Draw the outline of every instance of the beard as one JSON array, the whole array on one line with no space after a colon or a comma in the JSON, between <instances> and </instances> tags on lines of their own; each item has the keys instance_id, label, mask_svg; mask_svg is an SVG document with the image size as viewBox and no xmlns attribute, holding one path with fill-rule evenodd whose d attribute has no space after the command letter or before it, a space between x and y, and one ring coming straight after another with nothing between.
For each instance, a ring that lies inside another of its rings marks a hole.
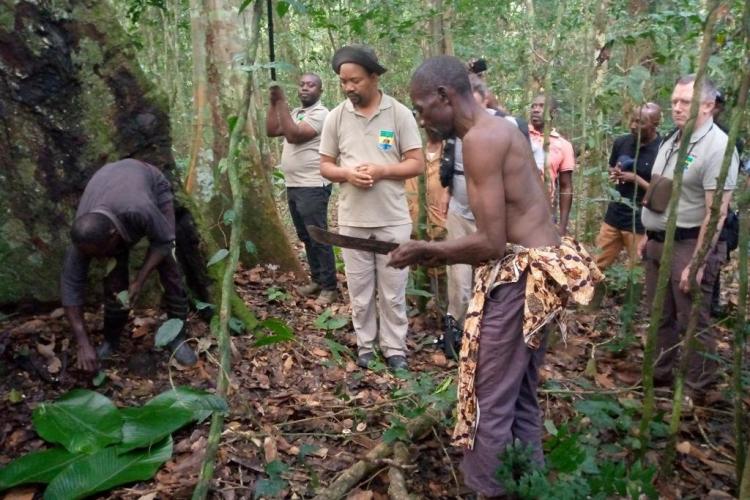
<instances>
[{"instance_id":1,"label":"beard","mask_svg":"<svg viewBox=\"0 0 750 500\"><path fill-rule=\"evenodd\" d=\"M346 94L347 98L351 101L353 105L357 106L361 104L362 104L363 100L361 95L357 93L353 92L351 92Z\"/></svg>"}]
</instances>

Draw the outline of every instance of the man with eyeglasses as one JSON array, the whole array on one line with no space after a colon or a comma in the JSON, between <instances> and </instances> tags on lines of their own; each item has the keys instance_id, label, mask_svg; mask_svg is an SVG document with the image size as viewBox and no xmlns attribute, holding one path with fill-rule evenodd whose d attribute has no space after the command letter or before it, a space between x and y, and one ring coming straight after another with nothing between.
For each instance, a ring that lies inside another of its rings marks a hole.
<instances>
[{"instance_id":1,"label":"man with eyeglasses","mask_svg":"<svg viewBox=\"0 0 750 500\"><path fill-rule=\"evenodd\" d=\"M704 389L714 381L717 365L713 358L717 344L711 334L709 309L713 284L719 269L718 232L714 235L708 255L701 261L697 261L697 254L705 238L722 161L728 140L727 135L714 122L712 116L717 90L712 81L705 79L702 86L701 101L687 152L686 163L677 211L677 222L670 274L658 335L657 358L655 369L655 383L670 386L679 355L677 347L686 331L692 305L688 276L692 268L697 271L696 278L703 295L701 299L697 336L700 346L691 354L686 383L691 397L699 397ZM678 79L671 97L672 117L677 130L663 142L652 168L652 184L659 178L672 179L685 126L689 119L690 107L696 81L695 75L687 75ZM647 304L653 303L665 237L668 209L643 206L642 221L646 231L645 255ZM721 212L717 227L722 226L737 179L739 159L735 151L722 194Z\"/></svg>"}]
</instances>

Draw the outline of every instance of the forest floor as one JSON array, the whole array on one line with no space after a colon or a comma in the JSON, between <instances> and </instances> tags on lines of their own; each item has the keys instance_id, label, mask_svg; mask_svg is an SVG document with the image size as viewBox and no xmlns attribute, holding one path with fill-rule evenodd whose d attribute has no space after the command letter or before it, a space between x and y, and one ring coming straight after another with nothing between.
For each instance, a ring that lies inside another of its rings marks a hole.
<instances>
[{"instance_id":1,"label":"forest floor","mask_svg":"<svg viewBox=\"0 0 750 500\"><path fill-rule=\"evenodd\" d=\"M436 311L410 317L410 377L397 378L382 367L372 371L360 370L353 362L357 344L350 324L331 331L313 326L324 312L313 300L296 295L294 279L267 266L239 271L235 277L238 290L260 319L279 317L294 330L296 340L256 348L250 335L233 336L234 354L229 408L219 453L213 496L228 500L269 495L276 490L281 497L300 498L312 496L379 443L385 431L398 438L401 415L414 415L430 401L451 395L441 383L456 376L456 363L446 358L434 342L441 330ZM31 427L32 410L41 402L51 400L77 386L100 391L121 406L139 404L177 384L213 389L217 375L216 348L205 323L195 316L189 323L193 346L202 352L198 366L186 370L170 362L166 352L153 349L153 336L161 320L154 308L134 311L119 355L103 366L108 378L95 388L91 376L74 369L75 346L67 337L68 327L60 308L47 313L14 315L0 324L0 465L45 445ZM567 316L567 343L552 337L541 373L539 399L544 412L546 447L561 443L550 435L564 428L588 450L590 463L610 461L631 464L636 460L638 411L642 393L638 380L643 356L638 340L624 344L618 336L620 305L610 296L597 314L571 309ZM733 415L729 384L732 332L721 323L716 327L723 366L721 381L701 405L685 409L674 473L653 483L660 498L731 498L735 493ZM409 444L409 464L404 469L410 493L426 498L474 498L462 484L459 468L460 452L450 445L449 415L429 433ZM133 484L100 497L129 499L188 498L195 484L208 432L208 421L182 430L174 434L174 454L152 481ZM666 441L664 432L671 407L670 391L657 392L659 413L652 447L643 454L645 463L658 466ZM389 460L373 473L363 478L349 499L387 498ZM19 488L4 498L23 499L40 498L41 488ZM350 315L344 299L330 308L333 317ZM101 328L101 313L90 310L86 319ZM283 471L266 469L268 462L284 462ZM725 286L725 299L731 301L737 287ZM645 332L645 323L641 318L635 327L639 336ZM597 475L596 464L588 463L590 474Z\"/></svg>"}]
</instances>

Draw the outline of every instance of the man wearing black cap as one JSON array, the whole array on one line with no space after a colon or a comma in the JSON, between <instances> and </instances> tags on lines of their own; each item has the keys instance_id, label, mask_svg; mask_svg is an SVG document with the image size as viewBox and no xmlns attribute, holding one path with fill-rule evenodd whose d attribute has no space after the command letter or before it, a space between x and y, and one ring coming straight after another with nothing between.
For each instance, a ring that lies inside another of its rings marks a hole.
<instances>
[{"instance_id":1,"label":"man wearing black cap","mask_svg":"<svg viewBox=\"0 0 750 500\"><path fill-rule=\"evenodd\" d=\"M379 89L379 76L386 72L371 47L350 44L338 50L332 60L332 68L339 76L341 86L348 99L332 110L325 122L321 136L321 175L333 182L341 183L338 213L339 232L344 235L397 242L408 241L411 233L411 223L403 180L420 174L424 168L421 139L416 121L409 109ZM343 256L352 310L352 321L358 338L358 366L367 367L374 356L375 339L379 338L380 348L391 369L406 368L406 336L408 324L405 295L409 269L397 269L387 266L388 256L343 248Z\"/></svg>"}]
</instances>

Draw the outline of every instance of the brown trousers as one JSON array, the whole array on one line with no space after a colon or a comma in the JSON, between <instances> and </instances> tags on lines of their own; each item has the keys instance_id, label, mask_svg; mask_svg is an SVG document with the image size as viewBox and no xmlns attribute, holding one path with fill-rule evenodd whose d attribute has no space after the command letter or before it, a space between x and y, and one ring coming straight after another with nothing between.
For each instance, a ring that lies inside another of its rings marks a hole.
<instances>
[{"instance_id":1,"label":"brown trousers","mask_svg":"<svg viewBox=\"0 0 750 500\"><path fill-rule=\"evenodd\" d=\"M494 289L486 300L481 325L479 355L476 377L476 391L479 409L479 421L473 449L465 452L461 465L465 484L479 493L488 496L502 495L505 491L495 476L501 462L499 456L516 440L532 448L534 462L543 463L541 414L537 399L538 371L544 356L544 343L539 350L531 350L523 340L522 329L525 295L526 273L517 283L501 285Z\"/></svg>"},{"instance_id":2,"label":"brown trousers","mask_svg":"<svg viewBox=\"0 0 750 500\"><path fill-rule=\"evenodd\" d=\"M670 384L679 358L679 343L686 332L692 306L691 296L679 290L679 283L683 271L690 263L697 242L696 238L674 242L673 257L661 320L657 335L657 359L655 365L655 380ZM701 284L701 299L696 336L699 346L691 353L686 383L690 388L697 389L704 388L712 383L716 376L717 364L711 357L716 354L716 342L710 330L710 305L713 286L719 271L721 253L726 254L725 243L721 242L707 255L705 269ZM655 296L663 243L651 239L647 241L645 258L646 278L646 307L650 308Z\"/></svg>"}]
</instances>

